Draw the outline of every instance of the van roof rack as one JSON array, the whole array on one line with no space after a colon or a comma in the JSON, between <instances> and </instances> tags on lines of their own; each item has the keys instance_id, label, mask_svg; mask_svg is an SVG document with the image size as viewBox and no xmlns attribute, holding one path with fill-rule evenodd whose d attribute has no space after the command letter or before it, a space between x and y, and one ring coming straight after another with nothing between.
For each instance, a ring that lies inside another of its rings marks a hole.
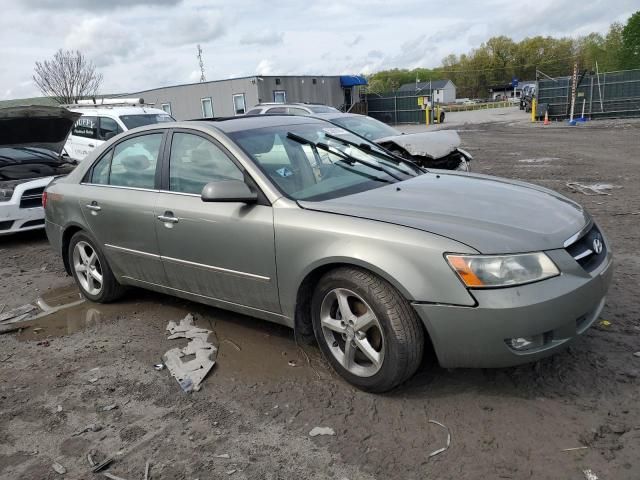
<instances>
[{"instance_id":1,"label":"van roof rack","mask_svg":"<svg viewBox=\"0 0 640 480\"><path fill-rule=\"evenodd\" d=\"M151 107L155 105L154 103L145 103L144 98L94 98L79 100L75 103L62 105L63 107L84 108L127 106L134 107L132 106Z\"/></svg>"}]
</instances>

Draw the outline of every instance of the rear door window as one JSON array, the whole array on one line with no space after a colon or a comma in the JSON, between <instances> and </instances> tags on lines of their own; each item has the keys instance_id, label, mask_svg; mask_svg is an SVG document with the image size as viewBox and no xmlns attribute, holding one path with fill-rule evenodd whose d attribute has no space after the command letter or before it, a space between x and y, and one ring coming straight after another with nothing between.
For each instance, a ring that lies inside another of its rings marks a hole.
<instances>
[{"instance_id":1,"label":"rear door window","mask_svg":"<svg viewBox=\"0 0 640 480\"><path fill-rule=\"evenodd\" d=\"M123 131L122 129L114 119L107 117L99 117L99 128L98 139L107 141Z\"/></svg>"},{"instance_id":2,"label":"rear door window","mask_svg":"<svg viewBox=\"0 0 640 480\"><path fill-rule=\"evenodd\" d=\"M81 116L75 123L72 129L72 135L80 137L93 139L97 139L98 131L98 118L95 116Z\"/></svg>"},{"instance_id":3,"label":"rear door window","mask_svg":"<svg viewBox=\"0 0 640 480\"><path fill-rule=\"evenodd\" d=\"M94 166L92 172L91 179L91 183L96 184L103 185L107 185L109 182L109 173L113 151L114 150L110 150L107 154L103 155L103 156Z\"/></svg>"},{"instance_id":4,"label":"rear door window","mask_svg":"<svg viewBox=\"0 0 640 480\"><path fill-rule=\"evenodd\" d=\"M122 142L118 144L114 147L109 178L109 185L151 189L155 188L155 181L157 162L162 141L163 133L154 133L152 134L138 136Z\"/></svg>"}]
</instances>

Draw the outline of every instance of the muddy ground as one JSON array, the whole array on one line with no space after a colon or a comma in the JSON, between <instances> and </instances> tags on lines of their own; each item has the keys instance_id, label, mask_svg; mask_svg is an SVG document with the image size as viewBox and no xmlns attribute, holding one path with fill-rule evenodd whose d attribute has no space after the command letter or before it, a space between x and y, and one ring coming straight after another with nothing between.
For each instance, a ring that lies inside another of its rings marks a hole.
<instances>
[{"instance_id":1,"label":"muddy ground","mask_svg":"<svg viewBox=\"0 0 640 480\"><path fill-rule=\"evenodd\" d=\"M34 321L21 333L0 335L0 478L48 479L63 478L51 468L54 461L66 467L65 478L86 479L100 476L91 474L86 455L94 449L96 457L117 456L107 471L128 480L143 479L145 463L150 461L152 479L479 479L586 479L583 470L590 469L600 479L640 479L640 357L640 309L638 301L640 214L640 168L640 122L609 121L574 127L530 125L525 121L460 126L464 146L474 154L473 170L534 182L557 190L588 206L614 245L617 262L614 280L602 319L567 351L535 364L500 370L445 370L426 364L412 380L389 394L371 395L352 388L332 372L316 347L298 348L290 330L242 316L145 291L132 290L122 302L106 306L86 303ZM10 308L44 297L50 306L78 300L77 291L40 232L0 239L0 303ZM216 365L198 393L184 394L167 372L153 369L163 353L183 340L166 340L167 322L192 312L200 325L215 331L220 350ZM570 180L584 183L605 182L620 187L603 196L584 196L565 187ZM431 459L428 454L446 445L447 431L428 420L439 421L451 431L451 448ZM309 431L317 426L334 428L335 436L309 437ZM100 430L81 433L90 423Z\"/></svg>"}]
</instances>

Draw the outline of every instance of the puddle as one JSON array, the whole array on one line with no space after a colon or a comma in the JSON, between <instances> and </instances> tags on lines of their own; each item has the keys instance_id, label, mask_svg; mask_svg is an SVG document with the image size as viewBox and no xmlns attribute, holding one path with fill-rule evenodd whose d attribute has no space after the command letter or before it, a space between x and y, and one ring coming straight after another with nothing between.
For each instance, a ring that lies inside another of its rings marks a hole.
<instances>
[{"instance_id":1,"label":"puddle","mask_svg":"<svg viewBox=\"0 0 640 480\"><path fill-rule=\"evenodd\" d=\"M317 379L317 375L307 363L307 358L295 343L292 329L265 321L169 296L142 290L132 290L120 301L109 304L98 304L86 300L78 304L80 297L76 286L48 291L42 298L45 306L53 309L64 308L22 323L30 327L12 335L20 341L37 341L70 335L80 331L97 332L102 326L123 319L133 324L126 330L135 332L136 323L147 322L157 324L161 331L156 338L149 338L148 342L161 344L160 349L175 347L180 340L166 340L165 327L170 320L178 321L191 312L196 318L195 325L213 331L214 344L220 348L212 376L237 377L242 378L250 377L256 380L267 378L292 378L312 376ZM323 369L319 364L320 352L314 347L306 347L307 352L315 369L319 371Z\"/></svg>"}]
</instances>

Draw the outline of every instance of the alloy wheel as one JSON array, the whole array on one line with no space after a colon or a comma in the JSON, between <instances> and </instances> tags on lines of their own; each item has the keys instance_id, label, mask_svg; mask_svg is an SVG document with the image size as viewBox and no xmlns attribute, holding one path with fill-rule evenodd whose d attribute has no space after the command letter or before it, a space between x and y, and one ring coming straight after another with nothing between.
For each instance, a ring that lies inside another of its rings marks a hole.
<instances>
[{"instance_id":1,"label":"alloy wheel","mask_svg":"<svg viewBox=\"0 0 640 480\"><path fill-rule=\"evenodd\" d=\"M103 287L103 277L101 264L95 249L88 243L84 241L79 241L75 246L73 252L73 265L78 281L85 292L94 296L99 295Z\"/></svg>"},{"instance_id":2,"label":"alloy wheel","mask_svg":"<svg viewBox=\"0 0 640 480\"><path fill-rule=\"evenodd\" d=\"M384 360L385 346L384 335L379 321L375 313L362 297L350 290L342 288L337 288L328 292L322 302L320 310L320 321L323 334L330 351L337 361L349 372L360 377L369 377L375 375L381 368Z\"/></svg>"}]
</instances>

